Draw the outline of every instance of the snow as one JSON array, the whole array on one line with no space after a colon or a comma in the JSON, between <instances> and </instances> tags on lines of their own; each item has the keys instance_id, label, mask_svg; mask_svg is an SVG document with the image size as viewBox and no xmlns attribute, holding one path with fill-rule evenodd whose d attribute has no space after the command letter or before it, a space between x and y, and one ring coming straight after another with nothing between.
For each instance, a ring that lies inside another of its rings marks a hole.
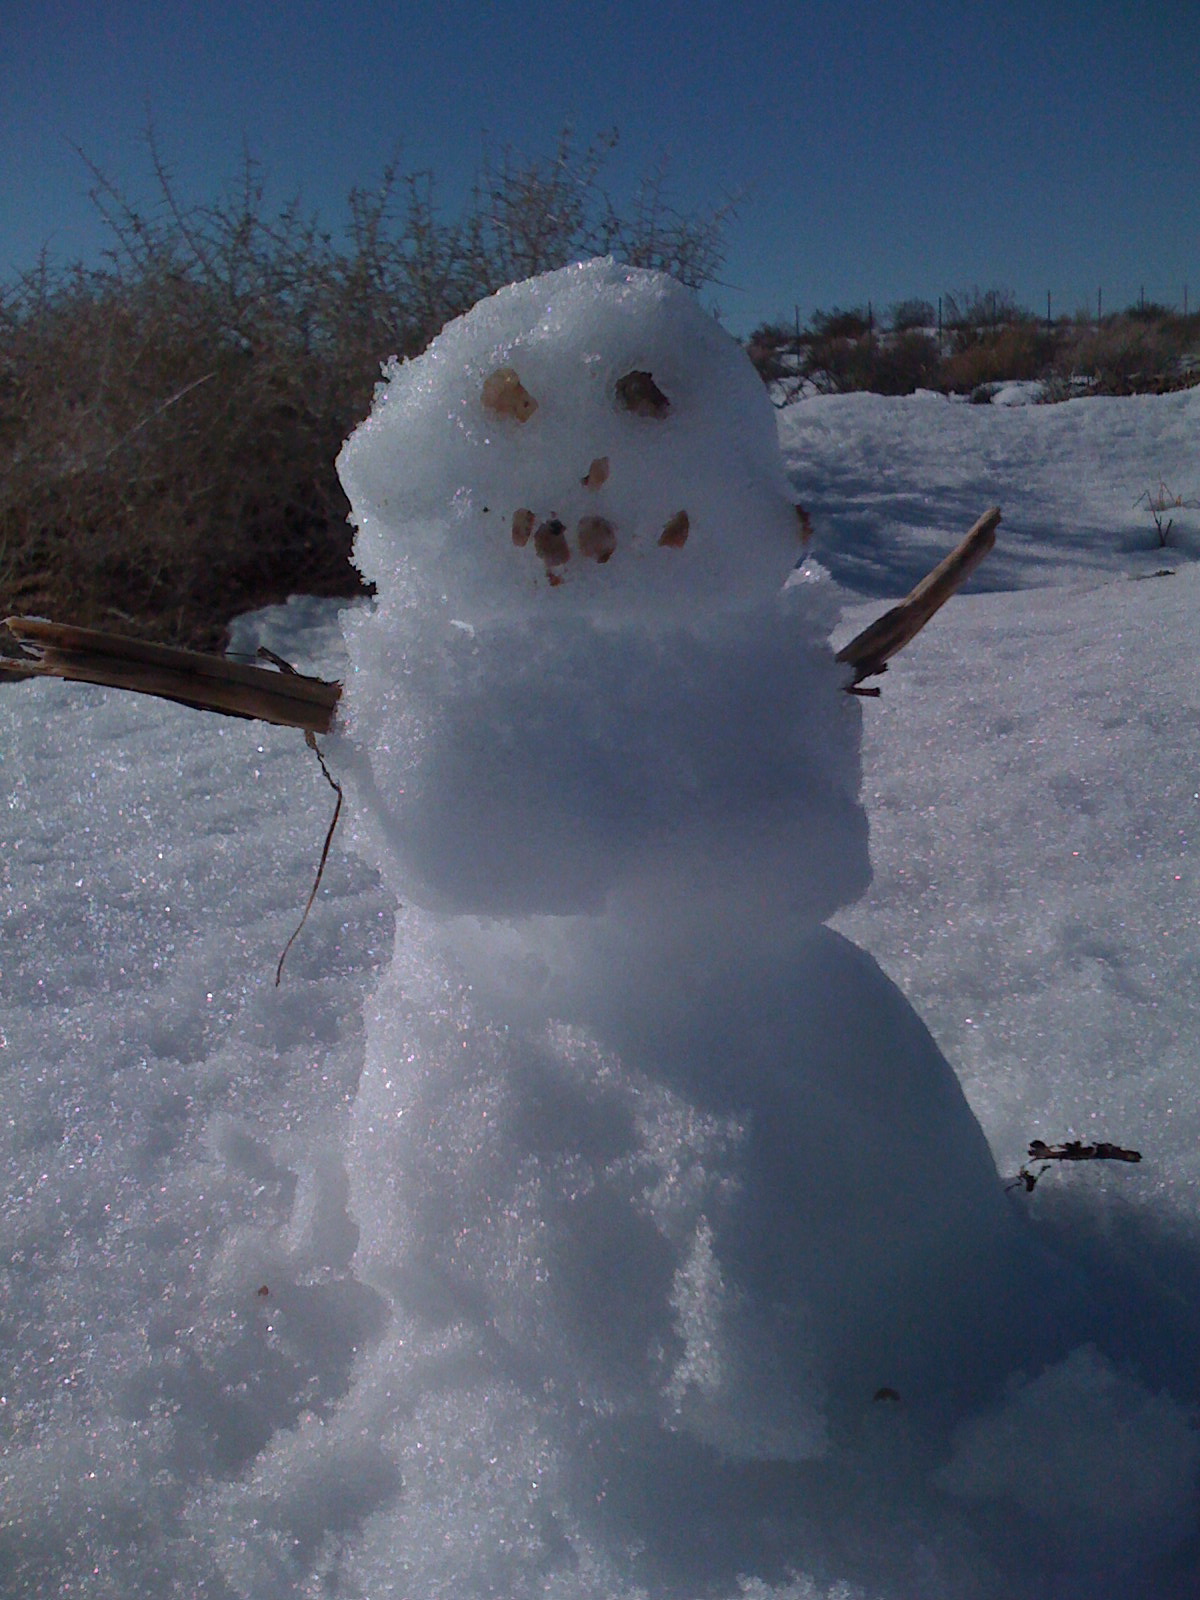
<instances>
[{"instance_id":1,"label":"snow","mask_svg":"<svg viewBox=\"0 0 1200 1600\"><path fill-rule=\"evenodd\" d=\"M1076 1559L1102 1568L1173 1535L1181 1538L1195 1509L1188 1487L1194 1480L1200 1443L1189 1419L1164 1396L1152 1396L1132 1378L1122 1374L1092 1346L1081 1346L1033 1380L1012 1379L1001 1403L962 1426L950 1461L936 1474L940 1484L952 1493L974 1501L1007 1500L1051 1526L1050 1540L1071 1545Z\"/></svg>"},{"instance_id":2,"label":"snow","mask_svg":"<svg viewBox=\"0 0 1200 1600\"><path fill-rule=\"evenodd\" d=\"M1195 485L1200 395L1011 408L855 397L810 400L780 415L788 484L771 468L756 391L739 388L728 350L660 286L637 282L610 324L600 310L613 279L591 285L592 326L545 328L518 293L454 336L445 373L396 372L361 469L377 494L408 438L433 473L439 414L462 416L495 366L513 366L540 408L496 435L496 475L460 514L450 568L436 516L372 504L368 540L382 599L348 621L349 658L329 606L306 600L244 621L237 645L262 638L302 668L348 675L348 732L326 742L351 812L278 989L274 965L307 896L332 798L300 736L79 686L24 682L0 693L3 786L0 1059L6 1125L0 1570L12 1594L671 1597L1190 1595L1198 1583L1194 1348L1200 1332L1200 1118L1192 1091L1200 934L1191 840L1200 801L1191 529L1165 552L1134 501L1150 479ZM843 697L826 645L839 597L814 566L782 595L736 567L737 540L697 470L717 448L744 452L779 528L760 548L787 575L792 497L813 512L816 558L847 586L836 644L907 587L989 503L1005 506L998 548L971 584L892 665L878 702ZM695 446L683 400L669 418L617 416L564 382L579 354L597 354L665 318L697 343L664 392L726 406L734 424ZM574 527L599 492L619 540L609 561L553 567L511 540L508 496ZM1110 1139L1143 1151L1141 1164L1055 1166L1028 1192L1003 1190L1032 1137ZM562 458L529 431L564 392L574 408ZM658 520L688 505L684 547L657 546ZM670 427L673 455L640 448L637 432ZM480 479L464 428L455 474ZM596 491L578 482L603 455L612 470Z\"/></svg>"},{"instance_id":3,"label":"snow","mask_svg":"<svg viewBox=\"0 0 1200 1600\"><path fill-rule=\"evenodd\" d=\"M907 592L986 507L1001 503L1005 517L998 546L981 568L972 588L1003 591L1147 572L1172 563L1158 544L1151 516L1137 499L1162 480L1186 498L1193 495L1200 472L1197 448L1197 405L1195 389L1165 396L1080 398L1049 406L995 407L960 403L927 391L900 402L868 394L813 398L780 412L781 439L795 489L817 524L833 533L819 553L837 580L860 594L884 597ZM1200 547L1200 520L1194 515L1177 526L1174 550L1195 554Z\"/></svg>"}]
</instances>

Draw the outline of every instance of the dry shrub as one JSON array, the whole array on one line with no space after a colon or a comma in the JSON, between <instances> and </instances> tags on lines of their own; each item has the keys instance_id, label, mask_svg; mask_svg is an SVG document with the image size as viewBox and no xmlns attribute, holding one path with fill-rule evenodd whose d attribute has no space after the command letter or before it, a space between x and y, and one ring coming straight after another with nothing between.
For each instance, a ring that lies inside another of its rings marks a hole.
<instances>
[{"instance_id":1,"label":"dry shrub","mask_svg":"<svg viewBox=\"0 0 1200 1600\"><path fill-rule=\"evenodd\" d=\"M902 395L938 385L941 359L936 340L916 329L877 334L859 312L817 314L801 339L781 325L764 325L751 336L747 352L767 383L786 377L794 380L792 398L800 396L806 384L823 393L867 391L890 395Z\"/></svg>"},{"instance_id":2,"label":"dry shrub","mask_svg":"<svg viewBox=\"0 0 1200 1600\"><path fill-rule=\"evenodd\" d=\"M981 384L1004 381L1037 379L1046 373L1055 357L1055 335L1030 319L1012 323L997 330L979 333L971 331L956 339L956 347L942 365L940 384L947 392L968 393Z\"/></svg>"},{"instance_id":3,"label":"dry shrub","mask_svg":"<svg viewBox=\"0 0 1200 1600\"><path fill-rule=\"evenodd\" d=\"M898 333L914 329L927 329L935 327L936 315L932 302L918 298L910 298L894 303L890 309L889 318L893 330Z\"/></svg>"},{"instance_id":4,"label":"dry shrub","mask_svg":"<svg viewBox=\"0 0 1200 1600\"><path fill-rule=\"evenodd\" d=\"M789 376L793 370L796 345L794 329L780 323L763 323L753 330L746 343L747 355L765 382L769 384Z\"/></svg>"},{"instance_id":5,"label":"dry shrub","mask_svg":"<svg viewBox=\"0 0 1200 1600\"><path fill-rule=\"evenodd\" d=\"M887 395L909 395L919 389L940 387L941 379L941 354L936 340L915 328L909 328L886 339L874 341L869 361L867 386L874 392Z\"/></svg>"},{"instance_id":6,"label":"dry shrub","mask_svg":"<svg viewBox=\"0 0 1200 1600\"><path fill-rule=\"evenodd\" d=\"M799 367L801 374L823 392L850 392L870 387L870 377L875 341L871 317L867 309L859 307L844 309L835 307L829 311L814 311L800 344Z\"/></svg>"},{"instance_id":7,"label":"dry shrub","mask_svg":"<svg viewBox=\"0 0 1200 1600\"><path fill-rule=\"evenodd\" d=\"M225 623L239 610L302 590L325 594L354 592L346 509L332 472L348 393L323 361L295 348L295 338L261 320L251 339L223 321L211 299L184 273L173 270L135 278L98 275L79 279L22 318L6 342L15 387L0 485L0 539L10 559L0 606L207 647L219 642ZM371 385L360 380L352 394L364 405Z\"/></svg>"},{"instance_id":8,"label":"dry shrub","mask_svg":"<svg viewBox=\"0 0 1200 1600\"><path fill-rule=\"evenodd\" d=\"M971 289L944 293L944 325L948 328L961 329L972 335L981 328L993 329L1026 319L1030 314L1021 308L1013 292L1009 288L995 287L984 290L974 285Z\"/></svg>"},{"instance_id":9,"label":"dry shrub","mask_svg":"<svg viewBox=\"0 0 1200 1600\"><path fill-rule=\"evenodd\" d=\"M811 392L867 391L898 396L922 388L989 398L988 386L1015 380L1041 380L1044 400L1065 399L1080 393L1119 394L1163 392L1200 383L1200 312L1184 317L1151 302L1092 324L1087 313L1049 325L1017 307L1009 291L971 291L944 297L951 319L937 338L922 319L934 315L928 302L907 301L892 308L890 329L876 332L869 314L860 309L814 313L803 332L782 322L762 324L751 336L747 350L766 382L779 383L782 405Z\"/></svg>"},{"instance_id":10,"label":"dry shrub","mask_svg":"<svg viewBox=\"0 0 1200 1600\"><path fill-rule=\"evenodd\" d=\"M1109 318L1096 327L1078 329L1060 356L1058 365L1062 371L1091 380L1095 393L1118 394L1157 392L1188 386L1200 380L1195 358L1200 349L1200 314L1185 318L1169 313L1148 317L1146 310L1160 311L1160 307L1141 308Z\"/></svg>"},{"instance_id":11,"label":"dry shrub","mask_svg":"<svg viewBox=\"0 0 1200 1600\"><path fill-rule=\"evenodd\" d=\"M351 192L346 237L337 241L296 204L271 213L256 166L247 158L238 188L216 204L185 206L150 137L160 205L149 217L97 170L94 197L110 226L113 246L103 269L50 273L44 262L0 293L0 615L22 611L204 648L219 647L231 617L294 592L347 595L361 588L350 558L349 510L332 465L341 442L367 409L382 358L417 354L448 320L506 282L599 252L666 269L697 288L718 272L729 205L706 215L682 216L666 206L661 172L645 182L622 212L598 181L611 137L578 152L565 133L550 158L485 164L462 214L443 217L430 174L387 171L378 190Z\"/></svg>"}]
</instances>

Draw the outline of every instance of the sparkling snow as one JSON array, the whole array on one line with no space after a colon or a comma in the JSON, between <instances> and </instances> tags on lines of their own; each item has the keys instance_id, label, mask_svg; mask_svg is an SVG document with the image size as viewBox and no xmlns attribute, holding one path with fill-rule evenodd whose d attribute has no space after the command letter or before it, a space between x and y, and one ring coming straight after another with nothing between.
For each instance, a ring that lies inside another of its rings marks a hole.
<instances>
[{"instance_id":1,"label":"sparkling snow","mask_svg":"<svg viewBox=\"0 0 1200 1600\"><path fill-rule=\"evenodd\" d=\"M448 574L437 518L397 562L392 510L376 505L364 547L386 587L350 624L350 664L330 607L306 600L245 621L237 644L263 639L303 668L350 675L346 733L327 742L353 813L277 990L274 966L308 892L332 798L300 736L85 687L26 681L0 690L0 1069L7 1134L0 1315L0 1576L12 1595L741 1597L1191 1595L1199 1581L1195 1351L1200 1330L1200 1119L1195 1094L1200 914L1191 842L1200 811L1197 527L1161 551L1136 497L1161 478L1190 493L1200 472L1200 394L1006 408L862 397L804 402L779 416L789 484L771 468L761 412L714 329L683 355L691 307L667 298L665 344L644 360L677 410L617 417L562 379L588 353L601 395L634 357L645 303L549 326L514 292L450 338L454 375L406 373L372 422L371 492L384 496L387 440L458 407L459 533L500 538ZM840 694L828 651L903 590L993 501L1006 509L996 553L860 705ZM813 513L816 556L849 590L840 624L832 585L816 576L774 597L762 571L740 580L710 455L742 452L786 577L792 496ZM609 560L554 565L511 539L512 497L575 530L599 494L618 540ZM503 434L492 479L472 464L469 404L496 367L515 368L539 409ZM1054 1167L1031 1193L1004 1190L1032 1139L1109 1139L1143 1151L1141 1165ZM688 430L690 396L730 408L731 430ZM682 548L656 544L683 497L692 516ZM438 471L436 429L422 434L422 483Z\"/></svg>"}]
</instances>

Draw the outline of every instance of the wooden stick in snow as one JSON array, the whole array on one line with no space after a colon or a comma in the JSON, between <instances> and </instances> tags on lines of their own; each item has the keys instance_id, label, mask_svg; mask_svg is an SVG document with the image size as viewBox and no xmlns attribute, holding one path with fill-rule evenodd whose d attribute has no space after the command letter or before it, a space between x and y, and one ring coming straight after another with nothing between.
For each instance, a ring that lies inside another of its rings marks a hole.
<instances>
[{"instance_id":1,"label":"wooden stick in snow","mask_svg":"<svg viewBox=\"0 0 1200 1600\"><path fill-rule=\"evenodd\" d=\"M316 734L330 732L342 685L297 673L237 663L221 656L183 650L115 634L27 617L8 617L2 625L27 653L14 657L0 656L0 676L46 675L140 692L222 714L294 727Z\"/></svg>"},{"instance_id":2,"label":"wooden stick in snow","mask_svg":"<svg viewBox=\"0 0 1200 1600\"><path fill-rule=\"evenodd\" d=\"M996 529L1001 519L1001 508L993 507L979 518L959 545L914 588L906 598L867 627L837 653L836 659L854 668L853 690L866 678L886 671L886 662L914 637L975 569L994 545Z\"/></svg>"}]
</instances>

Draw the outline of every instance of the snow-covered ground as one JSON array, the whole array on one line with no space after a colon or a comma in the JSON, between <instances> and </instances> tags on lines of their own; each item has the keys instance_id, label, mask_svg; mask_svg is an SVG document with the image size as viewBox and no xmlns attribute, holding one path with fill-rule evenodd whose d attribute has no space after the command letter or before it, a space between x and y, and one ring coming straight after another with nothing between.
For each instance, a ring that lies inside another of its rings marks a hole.
<instances>
[{"instance_id":1,"label":"snow-covered ground","mask_svg":"<svg viewBox=\"0 0 1200 1600\"><path fill-rule=\"evenodd\" d=\"M780 415L788 474L817 527L814 551L848 590L837 643L909 586L990 503L1005 508L997 548L973 583L902 653L860 713L872 884L834 926L879 963L924 1021L957 1075L1003 1176L1016 1174L1030 1138L1108 1140L1142 1151L1141 1164L1057 1166L1009 1197L1015 1236L982 1230L977 1275L997 1288L984 1322L964 1333L901 1284L896 1304L952 1375L941 1394L900 1331L874 1335L872 1388L775 1460L754 1444L762 1425L684 1402L704 1389L714 1271L700 1226L672 1302L693 1369L679 1381L681 1432L664 1433L626 1404L627 1350L593 1291L575 1297L593 1324L532 1329L525 1368L500 1326L457 1343L400 1313L407 1293L429 1310L435 1285L390 1279L364 1245L455 1201L435 1181L406 1194L382 1156L401 1151L376 1045L408 1007L413 1034L503 1063L515 1032L479 1018L418 947L429 931L341 839L277 989L274 966L307 895L333 798L300 736L85 687L25 682L0 689L0 1079L6 1139L0 1270L0 1589L15 1596L371 1596L734 1597L747 1600L1193 1595L1200 1586L1196 1349L1200 1346L1200 872L1200 674L1195 653L1200 527L1181 518L1165 551L1137 497L1162 480L1187 495L1200 488L1200 394L1006 408L863 396L811 400ZM736 1163L737 1107L701 1110L683 1086L624 1071L585 1033L571 1032L537 1068L544 1117L523 1130L548 1149L560 1123L592 1130L574 1173L607 1206L635 1122L642 1152L626 1181L677 1197ZM926 1090L930 1137L894 1108L905 1205L925 1195L933 1225L976 1225L970 1118ZM796 983L867 995L899 1073L936 1072L938 1056L865 958L822 933ZM443 1120L411 1150L504 1155L497 1071L421 1115ZM300 601L243 626L304 668L337 675L347 659L330 607ZM814 1153L808 1188L845 1194L860 1129L843 1117ZM498 1232L533 1261L551 1206L521 1209L506 1190ZM596 1251L625 1249L627 1222L601 1211L588 1226ZM402 973L389 967L395 918L410 932ZM588 1362L593 1403L561 1389ZM786 1224L764 1194L747 1225ZM575 1341L560 1368L536 1345ZM446 1302L445 1327L472 1309Z\"/></svg>"}]
</instances>

